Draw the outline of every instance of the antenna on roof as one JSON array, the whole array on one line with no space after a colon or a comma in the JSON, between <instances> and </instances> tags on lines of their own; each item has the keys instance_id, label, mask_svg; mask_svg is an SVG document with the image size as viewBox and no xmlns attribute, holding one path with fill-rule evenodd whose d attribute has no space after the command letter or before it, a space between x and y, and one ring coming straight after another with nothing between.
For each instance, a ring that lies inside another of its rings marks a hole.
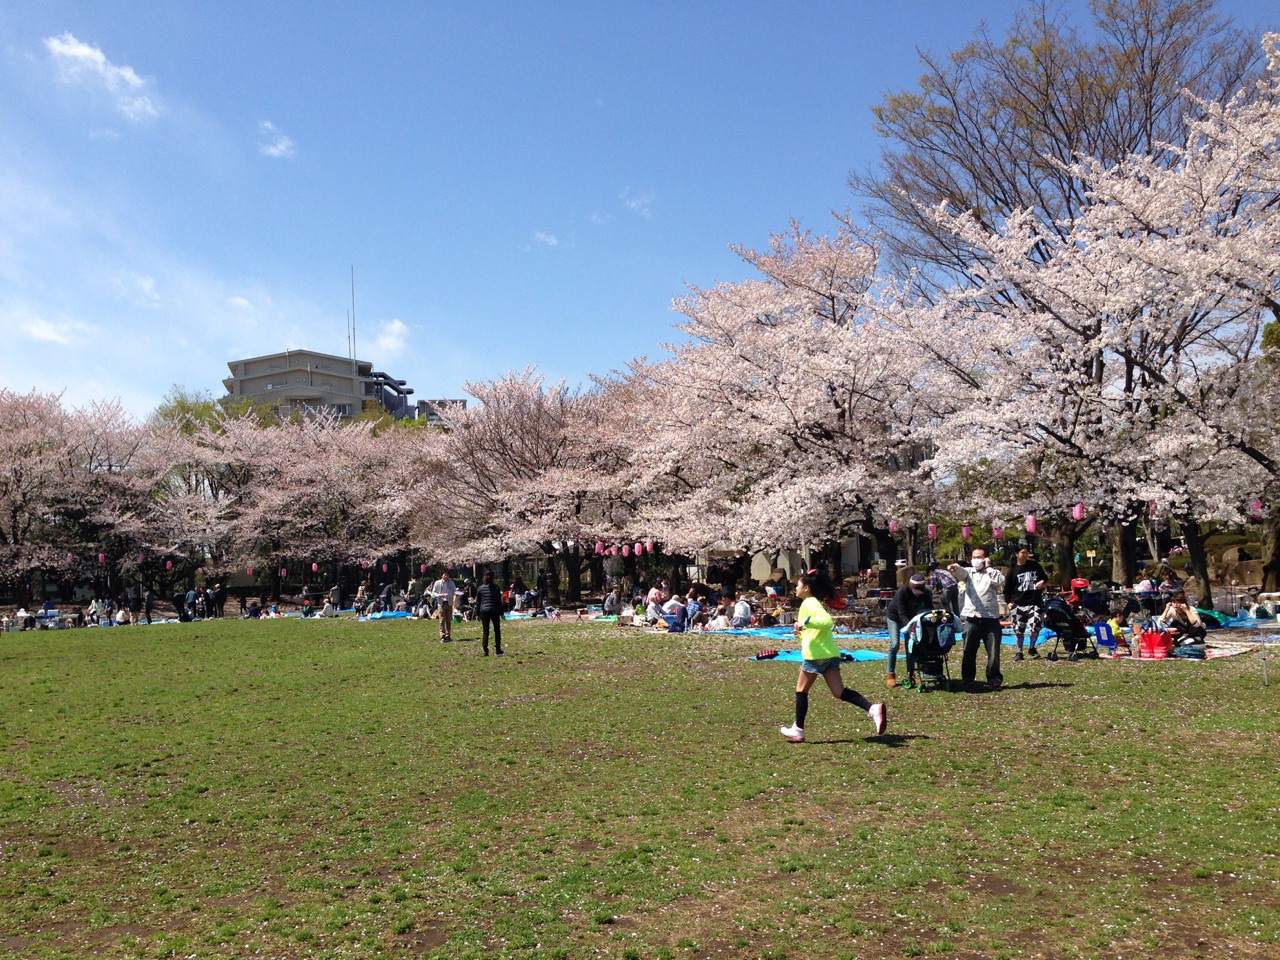
<instances>
[{"instance_id":1,"label":"antenna on roof","mask_svg":"<svg viewBox=\"0 0 1280 960\"><path fill-rule=\"evenodd\" d=\"M351 359L356 359L355 293L354 280L354 266L352 263L351 268L351 289L350 336Z\"/></svg>"}]
</instances>

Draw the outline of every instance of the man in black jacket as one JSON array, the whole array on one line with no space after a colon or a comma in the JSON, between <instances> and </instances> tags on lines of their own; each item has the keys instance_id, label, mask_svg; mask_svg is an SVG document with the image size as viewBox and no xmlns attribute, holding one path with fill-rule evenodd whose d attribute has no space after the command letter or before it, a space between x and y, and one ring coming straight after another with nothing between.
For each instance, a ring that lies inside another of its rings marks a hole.
<instances>
[{"instance_id":1,"label":"man in black jacket","mask_svg":"<svg viewBox=\"0 0 1280 960\"><path fill-rule=\"evenodd\" d=\"M886 617L889 634L888 661L888 671L886 677L886 686L893 687L897 685L895 670L897 654L899 649L901 629L920 613L931 610L933 605L932 592L928 589L925 577L917 572L898 590L886 608Z\"/></svg>"},{"instance_id":2,"label":"man in black jacket","mask_svg":"<svg viewBox=\"0 0 1280 960\"><path fill-rule=\"evenodd\" d=\"M1010 567L1004 583L1004 598L1008 606L1016 647L1013 658L1015 662L1023 660L1023 639L1025 634L1029 641L1027 655L1032 658L1039 658L1036 645L1043 620L1044 588L1047 582L1047 574L1032 554L1028 547L1022 546L1017 552L1014 564Z\"/></svg>"},{"instance_id":3,"label":"man in black jacket","mask_svg":"<svg viewBox=\"0 0 1280 960\"><path fill-rule=\"evenodd\" d=\"M501 656L503 652L500 626L505 614L505 606L502 596L502 592L494 582L491 571L485 571L481 584L476 590L474 605L482 627L482 649L484 657L489 655L488 645L490 628L492 624L497 655Z\"/></svg>"}]
</instances>

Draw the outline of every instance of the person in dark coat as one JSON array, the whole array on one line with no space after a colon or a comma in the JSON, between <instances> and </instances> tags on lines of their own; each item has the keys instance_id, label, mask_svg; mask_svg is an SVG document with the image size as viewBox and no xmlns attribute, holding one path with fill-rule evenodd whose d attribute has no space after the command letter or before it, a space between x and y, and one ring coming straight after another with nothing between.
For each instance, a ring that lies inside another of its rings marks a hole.
<instances>
[{"instance_id":1,"label":"person in dark coat","mask_svg":"<svg viewBox=\"0 0 1280 960\"><path fill-rule=\"evenodd\" d=\"M919 573L913 573L905 584L899 588L886 607L886 619L889 635L888 658L888 668L886 676L886 686L893 687L897 685L895 670L900 641L900 631L918 614L931 610L933 606L933 596L927 585L926 577Z\"/></svg>"},{"instance_id":2,"label":"person in dark coat","mask_svg":"<svg viewBox=\"0 0 1280 960\"><path fill-rule=\"evenodd\" d=\"M493 581L492 571L486 571L482 579L481 585L476 589L475 608L482 627L482 635L481 639L483 655L489 656L488 646L490 625L493 629L496 655L503 655L500 625L504 617L505 607L501 591Z\"/></svg>"}]
</instances>

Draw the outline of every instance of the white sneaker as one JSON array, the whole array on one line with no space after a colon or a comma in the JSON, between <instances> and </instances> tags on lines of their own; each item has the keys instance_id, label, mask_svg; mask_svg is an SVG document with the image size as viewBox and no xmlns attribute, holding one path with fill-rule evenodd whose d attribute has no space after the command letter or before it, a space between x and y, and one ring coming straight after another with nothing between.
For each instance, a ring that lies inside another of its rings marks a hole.
<instances>
[{"instance_id":1,"label":"white sneaker","mask_svg":"<svg viewBox=\"0 0 1280 960\"><path fill-rule=\"evenodd\" d=\"M781 727L779 732L786 738L794 742L804 742L804 729L793 724L792 725Z\"/></svg>"},{"instance_id":2,"label":"white sneaker","mask_svg":"<svg viewBox=\"0 0 1280 960\"><path fill-rule=\"evenodd\" d=\"M873 722L875 735L881 735L885 731L887 724L887 707L882 703L876 703L871 706L868 712L869 716Z\"/></svg>"}]
</instances>

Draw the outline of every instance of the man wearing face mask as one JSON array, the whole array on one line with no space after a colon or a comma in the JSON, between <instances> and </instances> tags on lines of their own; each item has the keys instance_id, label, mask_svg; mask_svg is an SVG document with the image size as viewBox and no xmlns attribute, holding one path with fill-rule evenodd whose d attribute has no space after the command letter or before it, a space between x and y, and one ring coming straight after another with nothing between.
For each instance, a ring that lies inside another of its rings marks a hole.
<instances>
[{"instance_id":1,"label":"man wearing face mask","mask_svg":"<svg viewBox=\"0 0 1280 960\"><path fill-rule=\"evenodd\" d=\"M962 661L962 682L967 687L975 680L977 651L980 644L986 647L986 681L994 689L1001 688L1003 680L999 662L1001 639L1001 626L999 618L999 597L1005 578L1001 572L988 564L985 550L977 548L972 551L970 567L952 564L947 568L957 580L961 590L961 615L966 625Z\"/></svg>"},{"instance_id":2,"label":"man wearing face mask","mask_svg":"<svg viewBox=\"0 0 1280 960\"><path fill-rule=\"evenodd\" d=\"M933 603L932 592L927 588L925 577L918 573L911 575L907 583L898 589L886 608L886 618L889 635L888 658L888 671L886 677L886 686L893 687L897 685L895 670L897 654L899 650L901 629L920 613L931 610Z\"/></svg>"}]
</instances>

